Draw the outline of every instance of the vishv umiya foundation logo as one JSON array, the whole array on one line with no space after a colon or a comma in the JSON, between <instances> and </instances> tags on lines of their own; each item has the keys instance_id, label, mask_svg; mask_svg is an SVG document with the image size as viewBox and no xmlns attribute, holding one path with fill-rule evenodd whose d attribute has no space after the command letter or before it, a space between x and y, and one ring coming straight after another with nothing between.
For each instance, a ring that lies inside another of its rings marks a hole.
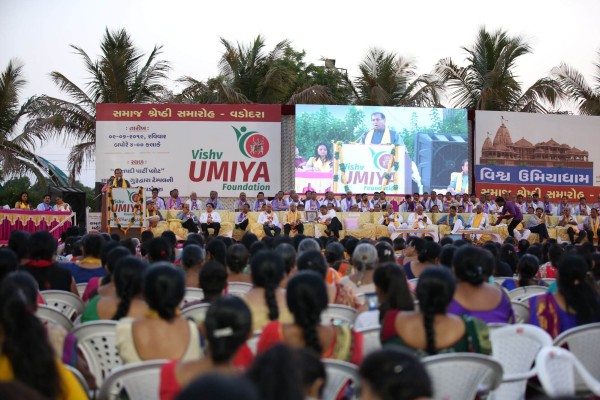
<instances>
[{"instance_id":1,"label":"vishv umiya foundation logo","mask_svg":"<svg viewBox=\"0 0 600 400\"><path fill-rule=\"evenodd\" d=\"M256 131L247 131L247 127L243 126L238 129L232 126L232 127L235 132L240 152L245 156L249 158L263 158L269 151L269 141L265 136Z\"/></svg>"}]
</instances>

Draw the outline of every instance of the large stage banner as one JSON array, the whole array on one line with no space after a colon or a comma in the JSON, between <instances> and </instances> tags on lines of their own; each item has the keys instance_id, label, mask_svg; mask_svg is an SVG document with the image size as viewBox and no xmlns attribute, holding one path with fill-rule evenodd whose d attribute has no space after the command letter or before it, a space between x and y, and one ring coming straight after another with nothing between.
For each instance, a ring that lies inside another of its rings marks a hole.
<instances>
[{"instance_id":1,"label":"large stage banner","mask_svg":"<svg viewBox=\"0 0 600 400\"><path fill-rule=\"evenodd\" d=\"M317 105L296 105L296 128L295 187L297 191L315 190L319 192L331 190L341 194L346 186L355 193L371 192L384 190L389 194L402 194L435 190L442 191L469 192L471 188L468 159L469 143L467 112L463 109L447 109L400 107ZM398 169L388 171L389 150L378 149L377 146L397 146L401 153L393 155L400 158ZM338 160L341 153L344 158L343 163ZM390 176L386 180L384 176L387 172ZM461 176L459 184L456 176ZM346 183L342 183L342 178L346 178Z\"/></svg>"},{"instance_id":2,"label":"large stage banner","mask_svg":"<svg viewBox=\"0 0 600 400\"><path fill-rule=\"evenodd\" d=\"M260 191L274 195L281 187L281 106L248 104L233 105L179 104L97 104L96 180L104 182L113 175L114 168L122 168L126 179L134 186L144 186L147 197L153 188L158 188L160 196L168 196L171 190L178 189L182 196L187 196L195 190L201 198L213 190L223 197L237 197L242 190L253 197Z\"/></svg>"},{"instance_id":3,"label":"large stage banner","mask_svg":"<svg viewBox=\"0 0 600 400\"><path fill-rule=\"evenodd\" d=\"M596 202L600 183L600 149L595 143L600 132L600 117L558 115L481 111L477 111L475 119L475 186L477 194L486 193L501 195L509 191L512 195L537 193L542 197L547 193L553 201L558 202L565 195L569 201L577 201L581 196L592 202Z\"/></svg>"}]
</instances>

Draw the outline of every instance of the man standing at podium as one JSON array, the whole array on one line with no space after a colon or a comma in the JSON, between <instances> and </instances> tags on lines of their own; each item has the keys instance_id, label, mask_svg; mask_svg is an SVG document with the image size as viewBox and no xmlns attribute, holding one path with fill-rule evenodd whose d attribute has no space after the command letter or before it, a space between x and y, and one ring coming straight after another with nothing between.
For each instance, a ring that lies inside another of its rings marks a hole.
<instances>
[{"instance_id":1,"label":"man standing at podium","mask_svg":"<svg viewBox=\"0 0 600 400\"><path fill-rule=\"evenodd\" d=\"M115 188L130 188L131 186L129 182L123 178L123 173L122 169L118 168L117 167L114 171L114 175L107 183L108 187Z\"/></svg>"}]
</instances>

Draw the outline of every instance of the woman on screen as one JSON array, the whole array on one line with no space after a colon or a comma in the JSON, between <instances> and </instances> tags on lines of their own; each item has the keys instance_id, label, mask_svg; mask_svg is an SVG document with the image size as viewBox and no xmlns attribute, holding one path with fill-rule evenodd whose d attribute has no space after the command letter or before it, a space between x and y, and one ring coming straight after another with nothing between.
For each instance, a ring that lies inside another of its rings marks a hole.
<instances>
[{"instance_id":1,"label":"woman on screen","mask_svg":"<svg viewBox=\"0 0 600 400\"><path fill-rule=\"evenodd\" d=\"M330 153L326 143L322 142L316 146L315 151L315 156L310 158L307 162L304 167L305 170L311 171L330 172L332 169L332 157Z\"/></svg>"}]
</instances>

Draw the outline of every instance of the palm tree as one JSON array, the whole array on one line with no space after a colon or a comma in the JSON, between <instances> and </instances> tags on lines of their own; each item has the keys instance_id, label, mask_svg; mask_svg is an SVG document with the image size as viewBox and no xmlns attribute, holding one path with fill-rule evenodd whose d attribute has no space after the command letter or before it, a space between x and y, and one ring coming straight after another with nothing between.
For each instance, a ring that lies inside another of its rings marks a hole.
<instances>
[{"instance_id":1,"label":"palm tree","mask_svg":"<svg viewBox=\"0 0 600 400\"><path fill-rule=\"evenodd\" d=\"M566 94L567 98L576 103L579 113L585 115L600 115L600 62L594 63L595 69L595 73L593 79L595 86L589 84L581 73L572 67L565 63L561 63L559 66L554 68L552 72L560 84ZM600 50L597 54L600 61Z\"/></svg>"},{"instance_id":2,"label":"palm tree","mask_svg":"<svg viewBox=\"0 0 600 400\"><path fill-rule=\"evenodd\" d=\"M366 54L359 66L360 74L355 80L355 86L357 90L356 103L366 105L432 107L440 107L440 95L444 92L443 84L435 74L416 75L416 65L409 60L394 53L385 51L377 48L372 48Z\"/></svg>"},{"instance_id":3,"label":"palm tree","mask_svg":"<svg viewBox=\"0 0 600 400\"><path fill-rule=\"evenodd\" d=\"M484 110L548 112L542 103L547 102L554 106L563 95L557 82L550 78L542 78L537 81L529 88L524 91L513 70L519 58L532 52L531 46L520 36L510 37L506 31L498 30L491 33L481 26L474 44L470 48L462 47L467 53L467 67L460 67L448 58L439 61L436 70L452 91L450 96L454 101L454 107Z\"/></svg>"},{"instance_id":4,"label":"palm tree","mask_svg":"<svg viewBox=\"0 0 600 400\"><path fill-rule=\"evenodd\" d=\"M146 103L160 100L167 91L163 83L169 68L168 62L158 59L163 46L155 46L147 57L135 46L129 34L123 28L112 33L106 29L101 45L101 57L94 62L83 49L74 45L70 45L84 62L86 72L89 76L85 90L79 87L60 72L55 71L50 74L51 78L61 91L69 95L70 101L43 95L36 98L30 108L31 119L25 127L24 135L47 135L51 137L59 137L66 142L75 139L78 143L72 147L68 162L72 181L79 174L84 162L92 159L95 151L96 135L95 125L96 103Z\"/></svg>"},{"instance_id":5,"label":"palm tree","mask_svg":"<svg viewBox=\"0 0 600 400\"><path fill-rule=\"evenodd\" d=\"M44 183L45 179L44 175L35 163L35 157L33 150L37 139L44 139L43 135L27 135L15 133L22 117L26 115L31 99L22 105L18 104L20 92L26 83L22 76L22 66L11 60L0 76L0 175L4 178L10 176L21 176L28 173L34 173L38 181Z\"/></svg>"}]
</instances>

